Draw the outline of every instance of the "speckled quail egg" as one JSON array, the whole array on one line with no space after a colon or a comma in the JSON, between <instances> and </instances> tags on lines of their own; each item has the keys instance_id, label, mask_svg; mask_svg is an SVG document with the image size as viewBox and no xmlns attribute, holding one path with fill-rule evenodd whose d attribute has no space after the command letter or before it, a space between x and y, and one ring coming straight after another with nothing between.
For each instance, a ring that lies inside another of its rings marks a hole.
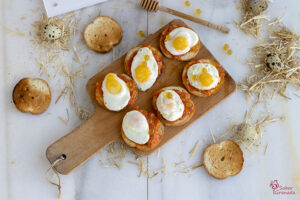
<instances>
[{"instance_id":1,"label":"speckled quail egg","mask_svg":"<svg viewBox=\"0 0 300 200\"><path fill-rule=\"evenodd\" d=\"M44 39L49 40L54 40L59 39L62 35L62 30L58 27L54 25L50 24L45 24L42 28L42 35Z\"/></svg>"},{"instance_id":2,"label":"speckled quail egg","mask_svg":"<svg viewBox=\"0 0 300 200\"><path fill-rule=\"evenodd\" d=\"M251 125L247 123L243 123L238 126L237 133L241 140L248 143L252 143L256 142L259 138L259 135L256 130L256 127Z\"/></svg>"},{"instance_id":3,"label":"speckled quail egg","mask_svg":"<svg viewBox=\"0 0 300 200\"><path fill-rule=\"evenodd\" d=\"M268 4L266 0L248 0L247 5L247 10L255 15L257 15L261 13L267 9L268 8Z\"/></svg>"},{"instance_id":4,"label":"speckled quail egg","mask_svg":"<svg viewBox=\"0 0 300 200\"><path fill-rule=\"evenodd\" d=\"M273 54L269 54L266 56L265 63L267 67L276 72L282 71L281 70L283 66L282 61L278 55L274 53Z\"/></svg>"}]
</instances>

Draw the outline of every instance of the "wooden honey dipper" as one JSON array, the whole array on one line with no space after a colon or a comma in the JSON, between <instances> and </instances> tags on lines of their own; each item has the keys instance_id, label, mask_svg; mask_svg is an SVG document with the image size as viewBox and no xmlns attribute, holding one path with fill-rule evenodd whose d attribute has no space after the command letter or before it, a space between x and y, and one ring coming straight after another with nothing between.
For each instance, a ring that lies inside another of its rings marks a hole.
<instances>
[{"instance_id":1,"label":"wooden honey dipper","mask_svg":"<svg viewBox=\"0 0 300 200\"><path fill-rule=\"evenodd\" d=\"M159 10L176 16L192 21L197 23L208 27L219 31L227 34L231 31L226 27L221 25L217 25L202 19L194 17L178 11L168 8L169 7L160 6L158 1L154 0L141 0L141 7L147 10L148 11L155 12Z\"/></svg>"}]
</instances>

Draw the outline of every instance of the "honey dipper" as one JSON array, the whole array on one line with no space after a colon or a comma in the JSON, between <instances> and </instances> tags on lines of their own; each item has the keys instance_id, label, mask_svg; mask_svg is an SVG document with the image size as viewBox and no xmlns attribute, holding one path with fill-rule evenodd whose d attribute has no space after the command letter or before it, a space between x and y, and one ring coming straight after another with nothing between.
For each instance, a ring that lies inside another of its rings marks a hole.
<instances>
[{"instance_id":1,"label":"honey dipper","mask_svg":"<svg viewBox=\"0 0 300 200\"><path fill-rule=\"evenodd\" d=\"M192 21L197 23L208 27L219 31L227 34L231 31L226 27L221 25L217 25L202 19L194 17L178 11L168 8L169 7L160 6L158 1L154 0L141 0L141 7L148 11L153 12L153 11L155 12L159 10L176 16Z\"/></svg>"}]
</instances>

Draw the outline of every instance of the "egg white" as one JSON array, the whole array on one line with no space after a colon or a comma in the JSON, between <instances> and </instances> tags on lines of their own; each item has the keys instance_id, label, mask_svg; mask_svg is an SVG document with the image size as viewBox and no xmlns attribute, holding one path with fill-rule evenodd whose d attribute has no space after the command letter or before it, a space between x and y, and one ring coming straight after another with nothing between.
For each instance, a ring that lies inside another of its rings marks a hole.
<instances>
[{"instance_id":1,"label":"egg white","mask_svg":"<svg viewBox=\"0 0 300 200\"><path fill-rule=\"evenodd\" d=\"M134 110L127 113L126 114L123 119L122 125L122 129L127 138L128 138L132 141L138 144L146 144L149 140L150 137L149 132L149 126L148 122L146 118L141 112Z\"/></svg>"},{"instance_id":2,"label":"egg white","mask_svg":"<svg viewBox=\"0 0 300 200\"><path fill-rule=\"evenodd\" d=\"M161 92L158 97L156 103L157 108L160 113L163 117L164 118L169 121L175 121L181 117L182 117L183 113L185 108L183 103L179 95L175 91L171 90L166 90L162 92ZM166 95L167 93L171 93L172 94L172 98L167 98ZM168 104L173 104L173 106L169 107Z\"/></svg>"},{"instance_id":3,"label":"egg white","mask_svg":"<svg viewBox=\"0 0 300 200\"><path fill-rule=\"evenodd\" d=\"M138 88L142 91L145 91L151 87L155 82L157 78L158 74L158 65L155 59L151 50L147 47L142 47L144 48L140 48L137 53L133 60L131 67L131 73L133 78L136 83ZM144 82L139 82L136 77L135 69L140 65L140 63L144 61L144 58L146 55L149 56L147 61L146 61L148 69L151 71L151 74L148 80Z\"/></svg>"},{"instance_id":4,"label":"egg white","mask_svg":"<svg viewBox=\"0 0 300 200\"><path fill-rule=\"evenodd\" d=\"M207 63L196 63L189 67L187 74L189 83L194 87L200 90L208 90L216 87L218 84L220 80L219 73L216 67L211 64ZM212 76L213 82L208 86L206 86L202 85L200 81L195 80L194 81L192 77L195 75L199 76L202 72L202 69L205 68L207 72L208 73Z\"/></svg>"},{"instance_id":5,"label":"egg white","mask_svg":"<svg viewBox=\"0 0 300 200\"><path fill-rule=\"evenodd\" d=\"M105 77L102 85L103 97L104 103L106 107L110 110L114 111L118 111L122 109L127 106L131 96L130 95L130 91L125 82L121 79L115 74L115 78L121 85L121 92L117 94L112 94L108 91L106 87L107 81L107 74Z\"/></svg>"},{"instance_id":6,"label":"egg white","mask_svg":"<svg viewBox=\"0 0 300 200\"><path fill-rule=\"evenodd\" d=\"M169 33L170 40L164 40L166 48L172 55L181 55L186 53L190 51L191 47L195 46L198 43L199 39L198 35L192 30L184 27L180 27L173 30ZM174 48L173 43L174 39L180 36L185 37L188 41L188 46L183 50L179 50Z\"/></svg>"}]
</instances>

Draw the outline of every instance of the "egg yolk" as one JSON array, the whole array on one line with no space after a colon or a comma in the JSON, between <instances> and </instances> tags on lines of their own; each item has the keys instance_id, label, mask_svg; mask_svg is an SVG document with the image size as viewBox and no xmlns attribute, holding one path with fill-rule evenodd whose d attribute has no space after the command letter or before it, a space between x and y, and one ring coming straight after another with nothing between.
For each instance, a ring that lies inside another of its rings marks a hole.
<instances>
[{"instance_id":1,"label":"egg yolk","mask_svg":"<svg viewBox=\"0 0 300 200\"><path fill-rule=\"evenodd\" d=\"M146 61L142 61L144 62L141 62L135 70L135 76L138 82L143 83L147 81L151 75L153 73L150 70L147 66L147 62Z\"/></svg>"},{"instance_id":2,"label":"egg yolk","mask_svg":"<svg viewBox=\"0 0 300 200\"><path fill-rule=\"evenodd\" d=\"M180 37L176 37L173 41L173 47L177 50L183 50L187 48L189 44L187 38L182 36L178 36Z\"/></svg>"},{"instance_id":3,"label":"egg yolk","mask_svg":"<svg viewBox=\"0 0 300 200\"><path fill-rule=\"evenodd\" d=\"M193 75L192 78L193 81L197 81L198 80L198 76L197 75Z\"/></svg>"},{"instance_id":4,"label":"egg yolk","mask_svg":"<svg viewBox=\"0 0 300 200\"><path fill-rule=\"evenodd\" d=\"M109 93L113 94L117 94L121 92L122 91L122 87L121 85L116 78L116 75L114 74L108 74L106 78L107 79L106 82L106 88Z\"/></svg>"},{"instance_id":5,"label":"egg yolk","mask_svg":"<svg viewBox=\"0 0 300 200\"><path fill-rule=\"evenodd\" d=\"M165 95L166 98L171 99L172 99L172 93L168 92L166 92Z\"/></svg>"},{"instance_id":6,"label":"egg yolk","mask_svg":"<svg viewBox=\"0 0 300 200\"><path fill-rule=\"evenodd\" d=\"M166 104L166 110L170 110L169 111L173 110L173 109L175 105L173 102L171 103Z\"/></svg>"},{"instance_id":7,"label":"egg yolk","mask_svg":"<svg viewBox=\"0 0 300 200\"><path fill-rule=\"evenodd\" d=\"M199 79L198 79L200 83L204 86L208 86L212 84L213 82L213 78L208 72L207 74L207 70L204 68L203 67L202 72L199 76Z\"/></svg>"},{"instance_id":8,"label":"egg yolk","mask_svg":"<svg viewBox=\"0 0 300 200\"><path fill-rule=\"evenodd\" d=\"M164 95L164 96L166 99L165 98L165 103L167 110L172 110L173 109L175 105L173 101L169 101L171 100L173 96L171 92L166 92Z\"/></svg>"}]
</instances>

